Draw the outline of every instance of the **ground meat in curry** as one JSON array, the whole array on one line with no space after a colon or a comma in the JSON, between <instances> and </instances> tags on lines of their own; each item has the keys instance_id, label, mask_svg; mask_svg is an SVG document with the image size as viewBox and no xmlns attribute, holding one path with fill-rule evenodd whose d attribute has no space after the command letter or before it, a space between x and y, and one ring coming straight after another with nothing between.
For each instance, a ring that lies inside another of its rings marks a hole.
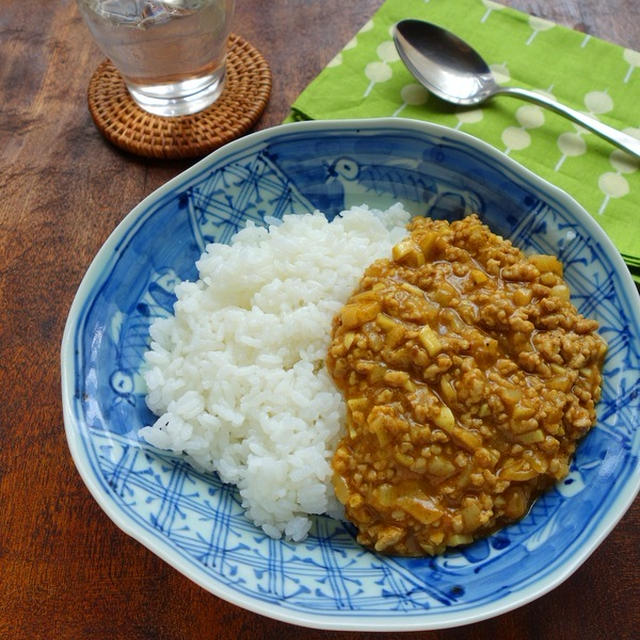
<instances>
[{"instance_id":1,"label":"ground meat in curry","mask_svg":"<svg viewBox=\"0 0 640 640\"><path fill-rule=\"evenodd\" d=\"M405 555L437 554L449 546L464 544L524 515L539 492L567 474L576 443L594 424L606 345L596 332L598 324L580 315L569 300L569 290L562 277L562 265L555 257L544 255L525 256L517 247L493 233L474 215L452 223L416 217L409 226L410 235L394 247L391 259L378 260L367 269L359 286L335 319L327 365L347 401L347 431L332 460L334 488L350 519L358 528L358 542L382 552Z\"/></svg>"}]
</instances>

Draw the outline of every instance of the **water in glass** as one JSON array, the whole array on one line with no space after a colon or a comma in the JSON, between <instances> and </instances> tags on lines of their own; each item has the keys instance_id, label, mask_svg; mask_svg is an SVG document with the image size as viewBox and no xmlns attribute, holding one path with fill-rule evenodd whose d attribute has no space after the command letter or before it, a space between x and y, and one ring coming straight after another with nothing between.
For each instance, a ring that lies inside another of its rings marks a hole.
<instances>
[{"instance_id":1,"label":"water in glass","mask_svg":"<svg viewBox=\"0 0 640 640\"><path fill-rule=\"evenodd\" d=\"M190 114L207 107L219 97L224 85L227 38L235 0L77 0L80 11L99 46L121 73L132 96L142 108L152 113L167 116Z\"/></svg>"}]
</instances>

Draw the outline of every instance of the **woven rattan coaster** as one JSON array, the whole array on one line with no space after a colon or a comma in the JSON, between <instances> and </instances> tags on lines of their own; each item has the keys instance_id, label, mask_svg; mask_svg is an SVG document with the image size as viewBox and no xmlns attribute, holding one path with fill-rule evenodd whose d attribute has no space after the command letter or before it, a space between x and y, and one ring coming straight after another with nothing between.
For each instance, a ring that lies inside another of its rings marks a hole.
<instances>
[{"instance_id":1,"label":"woven rattan coaster","mask_svg":"<svg viewBox=\"0 0 640 640\"><path fill-rule=\"evenodd\" d=\"M150 114L140 108L131 97L120 74L109 60L102 62L95 71L89 83L88 94L89 110L98 129L112 144L137 155L156 158L190 158L202 156L247 132L256 122L262 113L269 99L271 88L271 74L268 64L260 52L240 36L232 34L229 38L225 86L223 92L216 102L206 109L193 115L172 117L163 117Z\"/></svg>"}]
</instances>

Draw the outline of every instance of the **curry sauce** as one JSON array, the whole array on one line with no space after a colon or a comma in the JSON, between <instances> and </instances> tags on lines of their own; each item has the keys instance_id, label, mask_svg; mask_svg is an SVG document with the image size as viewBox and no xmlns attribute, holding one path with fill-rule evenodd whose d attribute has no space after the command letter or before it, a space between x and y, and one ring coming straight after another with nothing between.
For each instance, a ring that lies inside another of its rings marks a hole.
<instances>
[{"instance_id":1,"label":"curry sauce","mask_svg":"<svg viewBox=\"0 0 640 640\"><path fill-rule=\"evenodd\" d=\"M494 234L474 215L452 223L416 217L409 226L410 234L393 248L392 258L375 261L366 271L359 286L334 320L327 365L347 404L347 430L332 459L334 489L350 520L359 528L358 541L381 552L405 555L437 554L449 546L464 544L524 515L539 492L566 475L577 442L594 424L606 345L596 332L598 324L580 315L571 303L559 260L549 255L526 256L509 242Z\"/></svg>"}]
</instances>

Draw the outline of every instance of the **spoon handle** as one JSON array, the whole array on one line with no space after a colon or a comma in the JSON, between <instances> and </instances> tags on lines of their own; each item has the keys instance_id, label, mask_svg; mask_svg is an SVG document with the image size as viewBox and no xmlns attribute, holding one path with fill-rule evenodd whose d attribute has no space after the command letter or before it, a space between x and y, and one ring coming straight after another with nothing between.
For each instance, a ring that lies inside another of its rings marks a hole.
<instances>
[{"instance_id":1,"label":"spoon handle","mask_svg":"<svg viewBox=\"0 0 640 640\"><path fill-rule=\"evenodd\" d=\"M640 158L640 140L599 121L594 117L580 112L562 104L553 99L541 94L525 89L501 86L496 91L494 95L509 95L527 100L549 108L554 111L572 120L581 126L595 133L625 151Z\"/></svg>"}]
</instances>

